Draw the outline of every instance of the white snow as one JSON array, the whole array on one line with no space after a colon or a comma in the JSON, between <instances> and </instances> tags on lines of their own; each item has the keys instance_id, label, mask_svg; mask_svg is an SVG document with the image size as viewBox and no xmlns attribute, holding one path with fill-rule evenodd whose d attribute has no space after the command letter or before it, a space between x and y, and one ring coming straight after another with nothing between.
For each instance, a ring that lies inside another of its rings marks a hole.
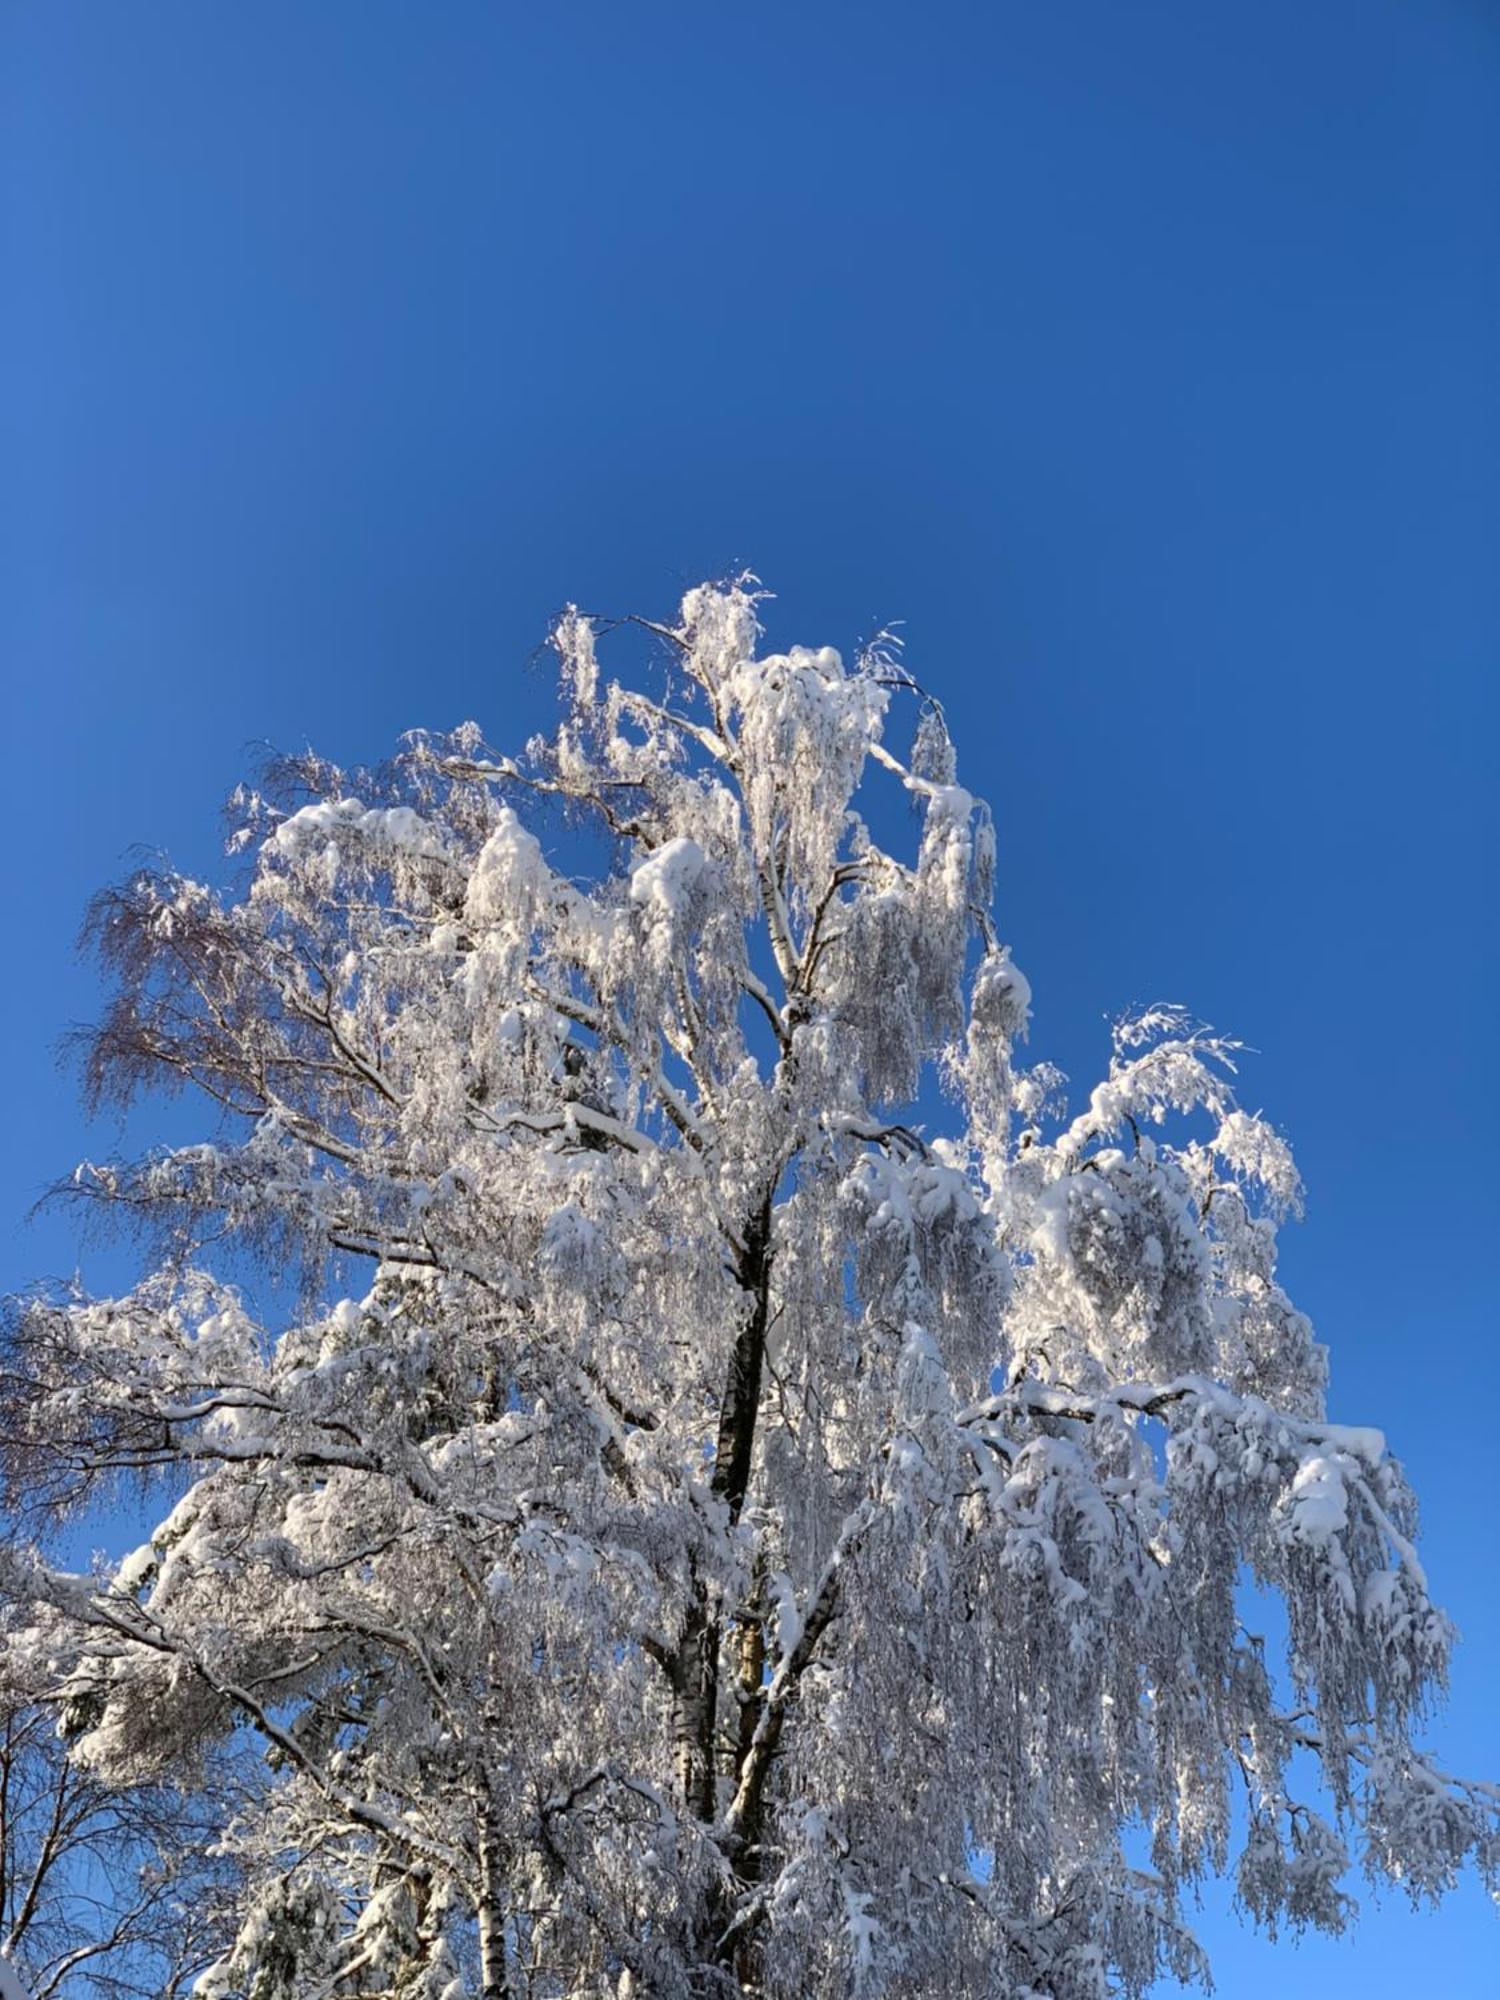
<instances>
[{"instance_id":1,"label":"white snow","mask_svg":"<svg viewBox=\"0 0 1500 2000\"><path fill-rule=\"evenodd\" d=\"M1301 1543L1320 1544L1343 1532L1348 1525L1349 1507L1344 1475L1335 1457L1317 1452L1303 1460L1293 1479L1286 1507L1289 1531L1293 1539Z\"/></svg>"},{"instance_id":2,"label":"white snow","mask_svg":"<svg viewBox=\"0 0 1500 2000\"><path fill-rule=\"evenodd\" d=\"M512 807L501 807L494 827L475 860L470 875L466 898L466 913L475 922L513 920L518 909L528 912L534 899L541 893L551 878L538 839L523 826Z\"/></svg>"},{"instance_id":3,"label":"white snow","mask_svg":"<svg viewBox=\"0 0 1500 2000\"><path fill-rule=\"evenodd\" d=\"M315 802L299 809L275 828L265 844L271 852L299 859L348 838L415 858L446 859L447 847L435 828L410 807L365 808L357 797Z\"/></svg>"},{"instance_id":4,"label":"white snow","mask_svg":"<svg viewBox=\"0 0 1500 2000\"><path fill-rule=\"evenodd\" d=\"M668 841L638 862L631 873L629 892L631 902L670 920L678 920L705 873L706 857L696 841L686 836L680 836Z\"/></svg>"}]
</instances>

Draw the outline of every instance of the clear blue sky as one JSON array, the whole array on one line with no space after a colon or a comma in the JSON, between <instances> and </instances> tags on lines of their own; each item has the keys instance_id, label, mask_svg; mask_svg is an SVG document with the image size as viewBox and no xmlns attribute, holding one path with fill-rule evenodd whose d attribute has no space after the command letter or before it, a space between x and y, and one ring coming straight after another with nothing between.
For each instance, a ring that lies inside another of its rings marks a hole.
<instances>
[{"instance_id":1,"label":"clear blue sky","mask_svg":"<svg viewBox=\"0 0 1500 2000\"><path fill-rule=\"evenodd\" d=\"M257 739L374 757L405 727L476 716L498 740L542 724L549 690L525 661L558 603L669 612L682 584L747 561L779 592L778 637L841 644L903 617L917 674L947 698L968 782L993 798L1001 831L1001 922L1038 994L1034 1048L1085 1081L1104 1051L1104 1017L1137 1000L1179 999L1259 1048L1245 1088L1296 1140L1312 1196L1285 1267L1332 1349L1337 1413L1385 1425L1421 1486L1434 1582L1467 1635L1437 1739L1453 1764L1500 1776L1494 1241L1493 659L1497 642L1499 14L1486 0L1054 0L897 4L173 4L10 3L0 18L4 699L5 1100L0 1289L72 1265L70 1225L20 1220L38 1186L112 1134L87 1131L50 1051L97 998L71 947L85 897L143 841L211 869L217 808ZM1274 1953L1206 1899L1222 1994L1491 1995L1500 1929L1472 1881L1436 1918L1371 1908L1354 1940Z\"/></svg>"}]
</instances>

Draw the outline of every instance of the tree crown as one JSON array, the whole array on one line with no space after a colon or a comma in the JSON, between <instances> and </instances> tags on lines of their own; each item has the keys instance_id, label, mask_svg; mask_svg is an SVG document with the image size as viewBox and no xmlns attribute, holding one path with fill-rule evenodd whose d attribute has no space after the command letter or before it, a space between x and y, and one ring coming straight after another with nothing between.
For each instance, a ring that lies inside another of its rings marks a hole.
<instances>
[{"instance_id":1,"label":"tree crown","mask_svg":"<svg viewBox=\"0 0 1500 2000\"><path fill-rule=\"evenodd\" d=\"M37 1297L12 1315L5 1366L4 1470L19 1519L87 1509L123 1476L166 1477L175 1502L143 1548L107 1575L70 1577L18 1543L6 1555L11 1647L47 1664L77 1763L115 1783L179 1774L212 1746L258 1740L271 1773L224 1831L247 1879L237 1939L199 1979L202 1997L961 1994L1084 2000L1201 1968L1178 1908L1182 1884L1233 1861L1244 1906L1265 1923L1341 1925L1351 1832L1370 1872L1436 1894L1473 1852L1494 1877L1496 1792L1449 1778L1410 1741L1450 1645L1414 1552L1415 1504L1379 1433L1326 1420L1324 1354L1275 1277L1275 1226L1301 1199L1286 1143L1232 1094L1236 1045L1164 1006L1119 1024L1107 1076L1068 1121L1053 1069L1016 1062L1032 995L992 926L990 815L960 784L943 716L881 640L848 665L829 648L762 653L752 578L692 590L670 626L635 620L659 654L650 693L604 677L601 622L569 609L554 628L564 712L556 734L508 757L472 729L411 739L387 772L353 778L306 757L238 799L236 891L145 870L97 903L92 932L116 985L87 1064L97 1094L188 1084L223 1112L216 1139L86 1171L85 1192L150 1227L152 1268L123 1298ZM302 1275L299 1306L274 1328L213 1267L222 1245L247 1245ZM1246 1568L1286 1605L1286 1663L1242 1622L1236 1583ZM908 853L877 838L871 777L902 789L917 815ZM953 1109L946 1137L929 1137L917 1101L937 1083Z\"/></svg>"}]
</instances>

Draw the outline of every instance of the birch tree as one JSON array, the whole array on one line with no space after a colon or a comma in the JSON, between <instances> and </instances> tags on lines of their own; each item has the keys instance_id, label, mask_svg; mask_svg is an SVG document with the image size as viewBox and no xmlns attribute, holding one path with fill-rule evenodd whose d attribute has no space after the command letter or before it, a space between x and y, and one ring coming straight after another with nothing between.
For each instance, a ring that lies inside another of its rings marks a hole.
<instances>
[{"instance_id":1,"label":"birch tree","mask_svg":"<svg viewBox=\"0 0 1500 2000\"><path fill-rule=\"evenodd\" d=\"M16 1681L0 1670L0 2000L185 2000L198 1973L215 1960L232 1928L233 1868L214 1852L217 1835L213 1798L201 1786L191 1798L157 1781L116 1787L69 1760L41 1688Z\"/></svg>"},{"instance_id":2,"label":"birch tree","mask_svg":"<svg viewBox=\"0 0 1500 2000\"><path fill-rule=\"evenodd\" d=\"M145 1275L122 1297L35 1296L12 1314L4 1365L7 1652L46 1673L76 1768L112 1785L179 1775L225 1744L258 1742L268 1781L220 1830L245 1877L235 1941L196 1985L202 2000L901 1995L1090 2000L1204 1972L1182 1894L1208 1871L1233 1870L1244 1909L1266 1926L1343 1925L1350 1867L1435 1897L1472 1857L1495 1883L1499 1792L1449 1776L1413 1739L1445 1674L1450 1638L1414 1552L1415 1502L1380 1433L1328 1421L1323 1350L1276 1278L1276 1227L1301 1201L1288 1146L1234 1098L1235 1045L1167 1006L1120 1023L1105 1078L1070 1119L1053 1069L1020 1061L1032 995L991 920L991 818L959 781L943 715L882 641L848 664L831 648L764 652L752 579L694 589L670 623L559 619L559 727L511 755L473 728L415 738L378 774L301 758L240 799L230 888L145 870L99 901L91 925L114 995L87 1059L97 1097L181 1086L216 1114L205 1142L80 1170L79 1193L143 1228ZM160 1525L127 1561L81 1576L47 1557L42 1530L105 1503L123 1481L162 1494ZM1281 1601L1282 1623L1259 1633L1241 1595L1247 1576ZM632 686L605 673L609 651L647 657Z\"/></svg>"}]
</instances>

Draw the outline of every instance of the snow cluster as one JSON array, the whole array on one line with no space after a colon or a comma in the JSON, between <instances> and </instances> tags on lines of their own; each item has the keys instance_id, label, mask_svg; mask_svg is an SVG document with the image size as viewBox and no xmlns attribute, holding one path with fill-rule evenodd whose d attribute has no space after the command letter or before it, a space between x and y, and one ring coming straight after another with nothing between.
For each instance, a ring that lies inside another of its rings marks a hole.
<instances>
[{"instance_id":1,"label":"snow cluster","mask_svg":"<svg viewBox=\"0 0 1500 2000\"><path fill-rule=\"evenodd\" d=\"M446 859L447 851L438 833L412 807L365 808L356 797L307 804L280 822L266 843L270 853L298 860L339 850L339 842L387 849L406 856L438 860Z\"/></svg>"},{"instance_id":2,"label":"snow cluster","mask_svg":"<svg viewBox=\"0 0 1500 2000\"><path fill-rule=\"evenodd\" d=\"M706 861L702 848L691 838L679 835L645 856L635 864L630 877L630 900L649 914L675 921L685 912L703 877Z\"/></svg>"}]
</instances>

